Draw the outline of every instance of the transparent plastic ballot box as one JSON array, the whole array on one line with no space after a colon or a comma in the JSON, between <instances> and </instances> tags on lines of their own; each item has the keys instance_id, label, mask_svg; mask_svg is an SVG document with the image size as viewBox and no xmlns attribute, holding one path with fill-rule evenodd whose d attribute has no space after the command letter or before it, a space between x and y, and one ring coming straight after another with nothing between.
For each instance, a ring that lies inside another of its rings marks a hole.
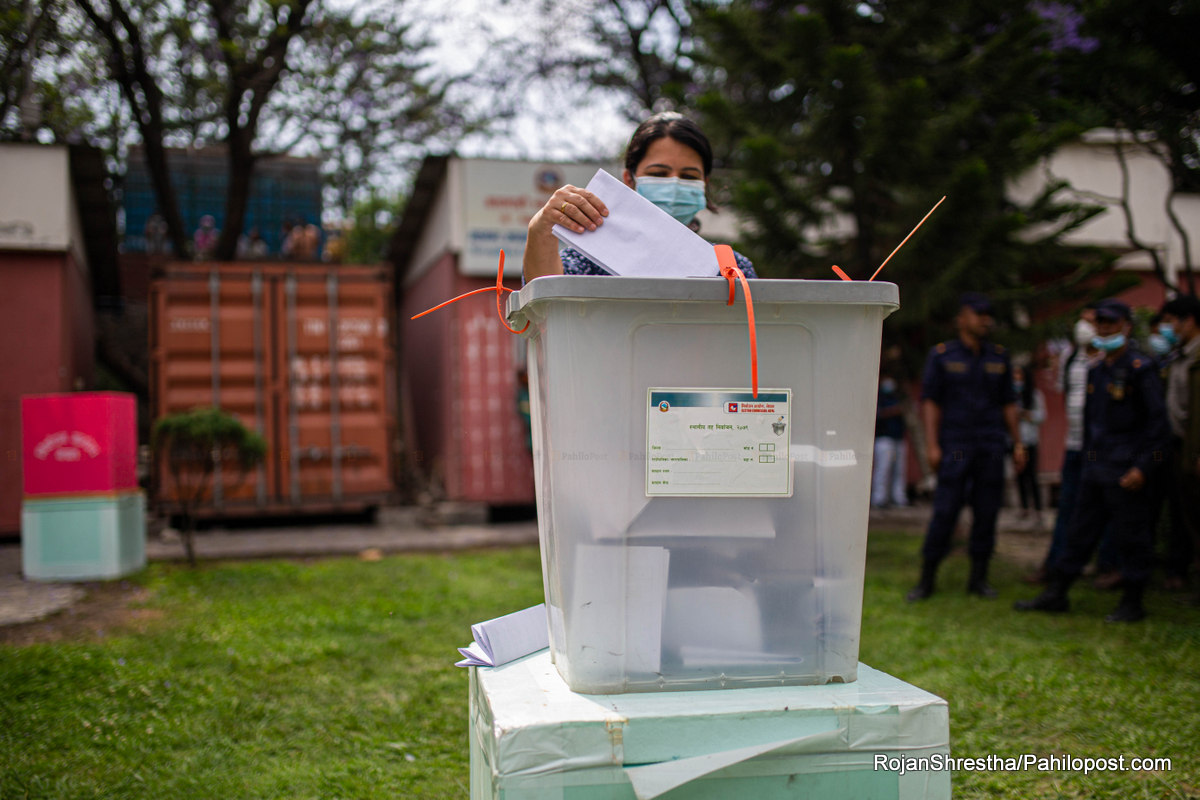
<instances>
[{"instance_id":1,"label":"transparent plastic ballot box","mask_svg":"<svg viewBox=\"0 0 1200 800\"><path fill-rule=\"evenodd\" d=\"M554 668L547 650L497 668L472 667L469 682L471 799L476 800L701 800L809 798L867 800L936 800L951 797L951 772L941 768L949 754L949 713L945 700L868 666L860 664L856 683L717 691L588 695L571 692Z\"/></svg>"},{"instance_id":2,"label":"transparent plastic ballot box","mask_svg":"<svg viewBox=\"0 0 1200 800\"><path fill-rule=\"evenodd\" d=\"M536 489L544 584L554 662L574 691L603 693L847 682L856 678L882 320L898 307L898 287L882 282L753 280L752 285L759 386L753 392L748 317L740 286L732 306L726 280L555 276L535 279L509 298L509 323L526 327Z\"/></svg>"}]
</instances>

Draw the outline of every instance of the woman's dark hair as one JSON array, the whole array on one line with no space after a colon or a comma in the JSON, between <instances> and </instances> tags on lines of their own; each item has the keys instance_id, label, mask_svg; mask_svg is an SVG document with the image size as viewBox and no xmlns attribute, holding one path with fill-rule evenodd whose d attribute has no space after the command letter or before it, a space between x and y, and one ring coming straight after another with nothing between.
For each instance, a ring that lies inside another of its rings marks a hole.
<instances>
[{"instance_id":1,"label":"woman's dark hair","mask_svg":"<svg viewBox=\"0 0 1200 800\"><path fill-rule=\"evenodd\" d=\"M632 136L625 153L624 166L632 175L644 157L651 144L661 138L671 138L695 150L701 158L706 179L712 170L713 160L712 148L707 138L696 123L677 112L661 112L650 117L641 123Z\"/></svg>"}]
</instances>

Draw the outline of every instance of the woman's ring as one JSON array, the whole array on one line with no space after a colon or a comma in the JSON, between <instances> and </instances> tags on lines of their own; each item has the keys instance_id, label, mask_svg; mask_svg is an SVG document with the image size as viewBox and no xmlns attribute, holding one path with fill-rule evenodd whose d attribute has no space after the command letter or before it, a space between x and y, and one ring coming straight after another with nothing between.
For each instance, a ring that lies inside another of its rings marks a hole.
<instances>
[{"instance_id":1,"label":"woman's ring","mask_svg":"<svg viewBox=\"0 0 1200 800\"><path fill-rule=\"evenodd\" d=\"M560 207L560 213L564 214L565 216L565 210L569 203L564 201Z\"/></svg>"}]
</instances>

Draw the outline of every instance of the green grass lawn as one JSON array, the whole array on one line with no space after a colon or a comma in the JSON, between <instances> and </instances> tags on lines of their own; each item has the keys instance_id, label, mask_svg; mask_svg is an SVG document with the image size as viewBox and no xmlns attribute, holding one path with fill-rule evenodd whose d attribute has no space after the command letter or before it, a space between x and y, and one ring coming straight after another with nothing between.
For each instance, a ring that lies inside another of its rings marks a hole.
<instances>
[{"instance_id":1,"label":"green grass lawn","mask_svg":"<svg viewBox=\"0 0 1200 800\"><path fill-rule=\"evenodd\" d=\"M142 632L114 631L97 640L0 648L0 798L465 798L468 794L466 671L454 668L455 648L470 641L469 624L541 601L541 580L536 548L439 556L400 556L372 562L344 559L302 563L281 561L202 566L198 571L156 563L137 579L148 591L143 604L153 617ZM1101 621L1116 599L1081 586L1073 593L1077 610L1066 616L1019 615L1009 609L1012 598L1030 593L1015 586L1017 570L999 565L996 576L1003 598L992 603L964 596L965 559L958 554L944 568L939 596L913 607L901 599L915 577L919 539L906 534L871 534L861 660L948 699L953 755L969 757L1064 754L1079 756L1167 756L1175 760L1171 773L955 773L955 797L1200 798L1200 613L1159 594L1149 599L1153 616L1142 625L1113 627Z\"/></svg>"},{"instance_id":2,"label":"green grass lawn","mask_svg":"<svg viewBox=\"0 0 1200 800\"><path fill-rule=\"evenodd\" d=\"M917 580L919 537L871 533L860 660L947 699L950 709L952 755L970 757L1066 754L1079 757L1171 757L1173 771L1157 773L960 772L953 777L954 797L1071 798L1200 798L1200 610L1183 606L1171 594L1149 594L1147 604L1151 617L1137 625L1109 625L1102 620L1118 601L1117 594L1097 592L1083 581L1072 590L1072 612L1063 616L1013 612L1011 602L1037 593L1018 581L1021 569L999 562L992 573L1001 598L990 601L966 596L967 558L957 552L943 565L938 594L921 604L906 604L902 596Z\"/></svg>"}]
</instances>

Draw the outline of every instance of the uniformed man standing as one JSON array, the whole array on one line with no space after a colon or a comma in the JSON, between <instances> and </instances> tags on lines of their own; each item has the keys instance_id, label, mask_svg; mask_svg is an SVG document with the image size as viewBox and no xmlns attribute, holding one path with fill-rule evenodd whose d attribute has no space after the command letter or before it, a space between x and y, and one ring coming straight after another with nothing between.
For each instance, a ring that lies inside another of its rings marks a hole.
<instances>
[{"instance_id":1,"label":"uniformed man standing","mask_svg":"<svg viewBox=\"0 0 1200 800\"><path fill-rule=\"evenodd\" d=\"M1167 553L1169 561L1167 588L1185 589L1196 546L1200 539L1200 441L1200 299L1191 295L1180 295L1164 304L1159 334L1175 347L1164 381L1165 406L1172 436L1169 456L1164 474L1171 522Z\"/></svg>"},{"instance_id":2,"label":"uniformed man standing","mask_svg":"<svg viewBox=\"0 0 1200 800\"><path fill-rule=\"evenodd\" d=\"M1084 419L1084 465L1077 507L1069 530L1065 551L1053 566L1045 591L1034 599L1015 603L1016 610L1061 612L1069 610L1068 590L1084 569L1109 521L1121 555L1123 596L1117 608L1104 619L1110 622L1134 622L1144 618L1143 597L1152 562L1153 493L1146 488L1164 463L1170 434L1159 373L1152 359L1127 346L1132 317L1128 306L1118 300L1104 300L1095 307L1097 336L1092 342L1105 356L1089 370Z\"/></svg>"},{"instance_id":3,"label":"uniformed man standing","mask_svg":"<svg viewBox=\"0 0 1200 800\"><path fill-rule=\"evenodd\" d=\"M971 566L967 592L989 599L997 594L987 581L988 566L994 549L996 521L1003 497L1005 456L1010 438L1015 443L1013 455L1018 471L1025 464L1025 453L1018 434L1018 414L1010 360L1004 348L987 340L993 326L993 307L986 296L976 293L963 294L956 320L958 338L935 346L927 358L922 387L922 411L925 424L927 457L938 476L933 513L922 550L923 563L919 583L907 595L909 602L928 598L934 591L936 571L949 550L961 507L969 501L973 514L969 545Z\"/></svg>"}]
</instances>

